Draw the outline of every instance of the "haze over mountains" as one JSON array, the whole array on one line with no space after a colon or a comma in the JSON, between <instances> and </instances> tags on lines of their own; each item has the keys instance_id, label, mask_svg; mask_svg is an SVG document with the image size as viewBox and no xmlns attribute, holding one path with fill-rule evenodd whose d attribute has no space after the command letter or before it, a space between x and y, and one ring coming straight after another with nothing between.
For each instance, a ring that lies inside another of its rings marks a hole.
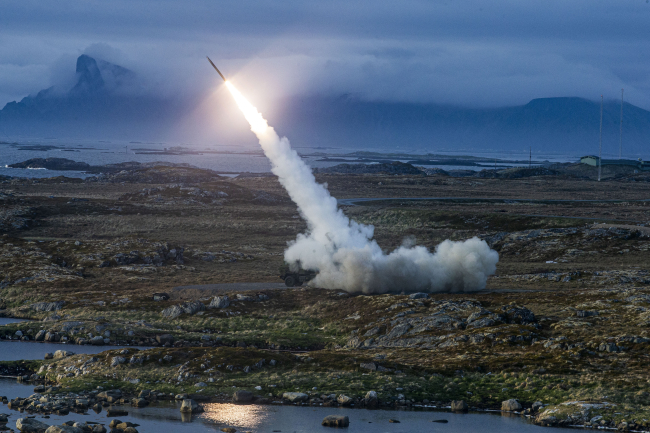
<instances>
[{"instance_id":1,"label":"haze over mountains","mask_svg":"<svg viewBox=\"0 0 650 433\"><path fill-rule=\"evenodd\" d=\"M535 99L522 106L491 108L471 108L424 104L368 101L346 95L338 97L313 96L286 100L278 104L278 109L265 115L280 134L287 135L295 146L315 146L381 150L403 150L415 149L433 152L440 150L480 150L526 151L530 145L536 151L582 154L597 153L598 145L600 102L571 97ZM196 96L180 97L158 96L157 92L143 91L145 79L126 68L82 54L76 61L76 84L70 89L47 88L18 102L8 103L0 112L0 132L8 139L55 137L105 140L178 141L206 144L254 144L253 137L244 129L235 133L205 133L216 129L210 116L220 116L220 112L202 116L195 116L204 100ZM650 112L625 102L623 131L624 155L646 155L650 136ZM618 154L620 101L606 101L604 106L603 147L605 153ZM185 124L189 117L196 117L190 129Z\"/></svg>"}]
</instances>

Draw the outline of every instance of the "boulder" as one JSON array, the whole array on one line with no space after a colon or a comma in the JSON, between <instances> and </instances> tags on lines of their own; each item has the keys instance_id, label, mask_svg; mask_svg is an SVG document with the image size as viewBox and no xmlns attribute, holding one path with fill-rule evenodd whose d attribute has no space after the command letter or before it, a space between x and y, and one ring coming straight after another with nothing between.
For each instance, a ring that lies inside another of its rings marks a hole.
<instances>
[{"instance_id":1,"label":"boulder","mask_svg":"<svg viewBox=\"0 0 650 433\"><path fill-rule=\"evenodd\" d=\"M370 409L375 408L378 406L379 402L377 393L374 391L368 391L364 399L365 406Z\"/></svg>"},{"instance_id":2,"label":"boulder","mask_svg":"<svg viewBox=\"0 0 650 433\"><path fill-rule=\"evenodd\" d=\"M298 392L287 392L283 393L282 398L286 399L293 403L296 403L305 402L309 400L309 396L306 394Z\"/></svg>"},{"instance_id":3,"label":"boulder","mask_svg":"<svg viewBox=\"0 0 650 433\"><path fill-rule=\"evenodd\" d=\"M174 343L174 338L172 335L168 334L164 334L156 336L156 340L159 344L163 345L169 343L170 345Z\"/></svg>"},{"instance_id":4,"label":"boulder","mask_svg":"<svg viewBox=\"0 0 650 433\"><path fill-rule=\"evenodd\" d=\"M139 407L137 408L145 407L149 405L149 403L146 399L142 398L133 398L131 404L135 407Z\"/></svg>"},{"instance_id":5,"label":"boulder","mask_svg":"<svg viewBox=\"0 0 650 433\"><path fill-rule=\"evenodd\" d=\"M50 426L33 418L20 418L16 420L16 426L19 431L23 433L44 433Z\"/></svg>"},{"instance_id":6,"label":"boulder","mask_svg":"<svg viewBox=\"0 0 650 433\"><path fill-rule=\"evenodd\" d=\"M537 401L532 404L531 409L532 412L538 412L544 405L542 402L538 401Z\"/></svg>"},{"instance_id":7,"label":"boulder","mask_svg":"<svg viewBox=\"0 0 650 433\"><path fill-rule=\"evenodd\" d=\"M46 333L48 333L44 330L39 330L36 335L35 337L35 341L44 341Z\"/></svg>"},{"instance_id":8,"label":"boulder","mask_svg":"<svg viewBox=\"0 0 650 433\"><path fill-rule=\"evenodd\" d=\"M97 345L99 346L104 345L104 338L101 336L96 336L92 338L91 338L89 342L93 345Z\"/></svg>"},{"instance_id":9,"label":"boulder","mask_svg":"<svg viewBox=\"0 0 650 433\"><path fill-rule=\"evenodd\" d=\"M45 360L52 359L53 359L54 356L53 353L47 352L49 353L45 353L44 358Z\"/></svg>"},{"instance_id":10,"label":"boulder","mask_svg":"<svg viewBox=\"0 0 650 433\"><path fill-rule=\"evenodd\" d=\"M118 356L117 357L113 357L111 360L111 367L115 367L121 364L125 363L126 359L124 357Z\"/></svg>"},{"instance_id":11,"label":"boulder","mask_svg":"<svg viewBox=\"0 0 650 433\"><path fill-rule=\"evenodd\" d=\"M409 299L417 299L428 298L428 294L427 293L419 292L418 293L414 293L410 295L409 294Z\"/></svg>"},{"instance_id":12,"label":"boulder","mask_svg":"<svg viewBox=\"0 0 650 433\"><path fill-rule=\"evenodd\" d=\"M322 426L335 427L349 427L349 416L333 415L329 415L324 418L322 422Z\"/></svg>"},{"instance_id":13,"label":"boulder","mask_svg":"<svg viewBox=\"0 0 650 433\"><path fill-rule=\"evenodd\" d=\"M366 363L360 363L360 367L367 370L376 371L377 369L377 364L373 362L370 362Z\"/></svg>"},{"instance_id":14,"label":"boulder","mask_svg":"<svg viewBox=\"0 0 650 433\"><path fill-rule=\"evenodd\" d=\"M99 424L95 424L92 429L92 433L105 433L107 432L106 428L103 425Z\"/></svg>"},{"instance_id":15,"label":"boulder","mask_svg":"<svg viewBox=\"0 0 650 433\"><path fill-rule=\"evenodd\" d=\"M252 392L245 390L238 390L234 392L233 397L233 402L236 403L247 403L253 400L253 396Z\"/></svg>"},{"instance_id":16,"label":"boulder","mask_svg":"<svg viewBox=\"0 0 650 433\"><path fill-rule=\"evenodd\" d=\"M209 308L225 308L229 306L230 305L230 301L228 296L215 296L212 300L209 305Z\"/></svg>"},{"instance_id":17,"label":"boulder","mask_svg":"<svg viewBox=\"0 0 650 433\"><path fill-rule=\"evenodd\" d=\"M197 403L192 399L184 399L181 406L180 411L180 412L185 413L198 413L203 412L203 408Z\"/></svg>"},{"instance_id":18,"label":"boulder","mask_svg":"<svg viewBox=\"0 0 650 433\"><path fill-rule=\"evenodd\" d=\"M342 405L345 406L349 405L353 403L353 399L351 397L341 394L337 397L337 402Z\"/></svg>"},{"instance_id":19,"label":"boulder","mask_svg":"<svg viewBox=\"0 0 650 433\"><path fill-rule=\"evenodd\" d=\"M152 295L153 299L153 300L158 302L161 301L165 301L170 299L170 298L169 294L160 292L162 293L155 293Z\"/></svg>"},{"instance_id":20,"label":"boulder","mask_svg":"<svg viewBox=\"0 0 650 433\"><path fill-rule=\"evenodd\" d=\"M58 426L51 426L45 430L45 433L84 433L83 429L78 427L65 425L62 425Z\"/></svg>"},{"instance_id":21,"label":"boulder","mask_svg":"<svg viewBox=\"0 0 650 433\"><path fill-rule=\"evenodd\" d=\"M501 410L504 411L519 411L522 409L522 405L515 399L508 399L510 400L503 401L501 406Z\"/></svg>"},{"instance_id":22,"label":"boulder","mask_svg":"<svg viewBox=\"0 0 650 433\"><path fill-rule=\"evenodd\" d=\"M451 410L454 412L467 412L469 408L466 402L462 400L456 400L451 402Z\"/></svg>"},{"instance_id":23,"label":"boulder","mask_svg":"<svg viewBox=\"0 0 650 433\"><path fill-rule=\"evenodd\" d=\"M54 359L58 359L68 357L74 355L75 353L70 351L62 350L58 350L54 352L53 357Z\"/></svg>"}]
</instances>

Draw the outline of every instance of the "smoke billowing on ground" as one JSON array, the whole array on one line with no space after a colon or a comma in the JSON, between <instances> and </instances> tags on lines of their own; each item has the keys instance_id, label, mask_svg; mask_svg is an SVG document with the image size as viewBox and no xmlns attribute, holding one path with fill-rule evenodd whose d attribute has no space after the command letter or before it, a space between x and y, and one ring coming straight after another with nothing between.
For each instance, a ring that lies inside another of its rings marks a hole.
<instances>
[{"instance_id":1,"label":"smoke billowing on ground","mask_svg":"<svg viewBox=\"0 0 650 433\"><path fill-rule=\"evenodd\" d=\"M272 163L272 170L297 206L301 215L308 223L308 233L298 235L285 252L285 260L289 263L300 262L303 268L319 271L313 284L325 288L345 290L349 292L382 293L393 291L468 292L481 290L486 286L487 277L495 272L499 253L490 249L486 242L475 237L462 242L444 241L433 252L406 239L402 246L386 254L373 239L374 227L358 223L346 217L337 205L337 200L331 196L325 186L316 182L311 170L291 147L287 137L280 138L261 115L230 82L226 84L259 140L265 154Z\"/></svg>"}]
</instances>

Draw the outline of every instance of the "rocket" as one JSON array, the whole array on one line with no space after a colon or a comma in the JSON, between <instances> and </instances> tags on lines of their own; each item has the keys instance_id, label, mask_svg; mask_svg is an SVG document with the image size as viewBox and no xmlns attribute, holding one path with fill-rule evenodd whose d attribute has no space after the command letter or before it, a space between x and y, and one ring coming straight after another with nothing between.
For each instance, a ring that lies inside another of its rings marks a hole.
<instances>
[{"instance_id":1,"label":"rocket","mask_svg":"<svg viewBox=\"0 0 650 433\"><path fill-rule=\"evenodd\" d=\"M224 81L225 82L227 81L223 74L222 74L216 66L211 60L210 58L206 56L206 57L210 63L221 77Z\"/></svg>"}]
</instances>

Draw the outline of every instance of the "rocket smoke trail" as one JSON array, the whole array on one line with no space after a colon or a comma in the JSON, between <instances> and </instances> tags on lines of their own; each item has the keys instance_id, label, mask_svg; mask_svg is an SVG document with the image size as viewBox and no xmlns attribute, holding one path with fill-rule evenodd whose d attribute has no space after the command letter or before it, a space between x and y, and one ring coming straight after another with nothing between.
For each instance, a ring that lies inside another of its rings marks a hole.
<instances>
[{"instance_id":1,"label":"rocket smoke trail","mask_svg":"<svg viewBox=\"0 0 650 433\"><path fill-rule=\"evenodd\" d=\"M475 237L461 242L446 240L437 246L433 253L423 246L415 246L406 242L400 247L388 254L384 253L373 238L374 226L357 223L345 216L337 206L337 200L331 196L325 186L317 183L311 170L291 147L287 137L280 138L258 111L242 95L229 81L225 83L255 133L265 154L272 163L272 171L279 179L308 225L307 233L299 234L296 240L290 243L285 252L285 260L289 263L300 262L303 268L320 271L312 284L318 287L345 290L349 292L384 293L389 291L466 292L482 290L485 286L487 277L495 272L499 254L490 249L485 242Z\"/></svg>"}]
</instances>

